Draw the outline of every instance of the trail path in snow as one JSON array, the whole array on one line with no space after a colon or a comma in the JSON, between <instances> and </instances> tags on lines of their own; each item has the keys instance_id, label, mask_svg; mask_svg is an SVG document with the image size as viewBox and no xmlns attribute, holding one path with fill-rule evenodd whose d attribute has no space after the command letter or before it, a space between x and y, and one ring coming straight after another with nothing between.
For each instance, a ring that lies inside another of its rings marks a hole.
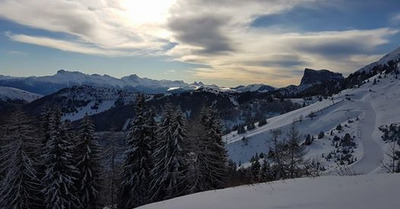
<instances>
[{"instance_id":1,"label":"trail path in snow","mask_svg":"<svg viewBox=\"0 0 400 209\"><path fill-rule=\"evenodd\" d=\"M376 115L375 111L368 100L368 97L355 102L359 105L359 106L364 112L364 116L361 120L358 127L359 135L361 141L363 145L364 153L363 157L356 163L352 167L353 171L357 174L367 174L378 170L383 159L383 151L381 146L377 142L374 138L374 133L377 129L376 124Z\"/></svg>"}]
</instances>

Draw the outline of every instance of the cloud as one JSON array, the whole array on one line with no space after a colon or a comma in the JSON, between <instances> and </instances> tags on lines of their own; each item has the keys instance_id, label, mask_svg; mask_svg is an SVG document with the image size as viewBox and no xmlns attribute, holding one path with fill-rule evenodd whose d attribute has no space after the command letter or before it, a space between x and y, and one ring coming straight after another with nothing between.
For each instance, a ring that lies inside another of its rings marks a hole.
<instances>
[{"instance_id":1,"label":"cloud","mask_svg":"<svg viewBox=\"0 0 400 209\"><path fill-rule=\"evenodd\" d=\"M223 25L228 21L226 17L216 16L209 15L211 16L193 16L185 18L171 18L169 24L169 28L175 33L177 40L185 44L187 44L193 47L193 52L203 54L217 54L222 53L229 52L234 50L229 39L224 35Z\"/></svg>"},{"instance_id":2,"label":"cloud","mask_svg":"<svg viewBox=\"0 0 400 209\"><path fill-rule=\"evenodd\" d=\"M333 31L293 33L275 33L264 30L257 29L240 33L231 34L230 38L237 43L237 49L233 54L227 55L222 55L206 56L200 54L188 56L186 55L177 58L183 61L188 61L196 63L207 63L211 67L207 70L203 68L193 72L200 79L218 78L228 81L252 83L266 83L277 86L284 86L290 84L294 84L299 82L301 74L292 72L301 70L307 67L318 69L324 68L343 73L348 74L380 58L382 55L373 53L375 49L383 44L388 43L388 38L397 33L399 31L386 28L381 29L369 30Z\"/></svg>"},{"instance_id":3,"label":"cloud","mask_svg":"<svg viewBox=\"0 0 400 209\"><path fill-rule=\"evenodd\" d=\"M394 22L400 22L400 14L398 14L394 16L392 18L393 23Z\"/></svg>"},{"instance_id":4,"label":"cloud","mask_svg":"<svg viewBox=\"0 0 400 209\"><path fill-rule=\"evenodd\" d=\"M274 27L251 27L252 22L260 16L266 16L285 12L299 5L313 4L320 1L260 1L254 0L250 1L228 0L215 1L207 0L194 0L184 1L179 1L172 10L174 14L169 20L171 26L177 22L185 22L178 27L170 27L173 40L180 43L167 53L180 61L206 65L210 68L200 68L191 70L196 79L215 79L224 80L224 84L233 83L265 83L280 86L296 83L300 80L301 74L295 73L307 67L318 69L325 68L347 74L356 70L367 64L376 60L382 54L375 54L376 48L389 42L389 38L399 31L388 28L382 28L371 30L348 30L342 31L298 32L294 29L287 28L283 29ZM224 53L202 53L201 49L207 49L215 44L214 40L221 40L218 42L231 48ZM195 24L193 17L200 19L204 18L213 22L212 27L208 24ZM210 32L211 39L200 40L199 35L204 31Z\"/></svg>"},{"instance_id":5,"label":"cloud","mask_svg":"<svg viewBox=\"0 0 400 209\"><path fill-rule=\"evenodd\" d=\"M164 50L170 43L165 37L166 31L163 26L163 22L153 22L145 23L131 20L135 18L126 5L129 1L104 0L94 1L89 0L87 1L64 1L58 0L50 1L40 0L36 1L22 0L17 1L11 0L4 0L0 2L0 16L11 21L34 28L48 31L61 33L71 38L60 40L55 40L52 37L34 37L29 34L17 34L24 38L18 38L13 40L54 48L66 51L72 51L82 53L109 55L113 56L116 50L120 54L129 55L139 53L150 54ZM94 45L97 49L85 47L82 45ZM99 53L96 50L106 49ZM26 41L29 35L29 41Z\"/></svg>"},{"instance_id":6,"label":"cloud","mask_svg":"<svg viewBox=\"0 0 400 209\"><path fill-rule=\"evenodd\" d=\"M281 55L277 54L263 59L257 59L243 62L244 65L249 66L254 66L275 67L289 67L287 68L294 67L303 66L307 65L307 62L303 60L300 56L288 54L286 55Z\"/></svg>"},{"instance_id":7,"label":"cloud","mask_svg":"<svg viewBox=\"0 0 400 209\"><path fill-rule=\"evenodd\" d=\"M14 50L10 51L8 51L8 54L16 56L20 56L27 55L27 53L22 51Z\"/></svg>"},{"instance_id":8,"label":"cloud","mask_svg":"<svg viewBox=\"0 0 400 209\"><path fill-rule=\"evenodd\" d=\"M72 42L60 40L53 39L45 37L36 37L24 35L18 35L8 34L8 37L15 41L25 43L53 48L69 52L74 52L86 54L97 55L105 55L116 54L116 52L111 53L108 51L96 48L96 47L85 46L85 44L79 44Z\"/></svg>"},{"instance_id":9,"label":"cloud","mask_svg":"<svg viewBox=\"0 0 400 209\"><path fill-rule=\"evenodd\" d=\"M66 36L40 36L29 34L19 34L9 33L8 37L14 41L48 47L70 52L106 56L163 55L167 55L169 59L198 64L202 67L190 69L192 80L214 80L227 85L235 85L239 83L265 83L277 86L282 86L299 82L301 70L307 67L318 69L325 68L347 74L379 58L381 54L375 54L377 47L388 43L390 38L399 31L388 28L382 28L367 30L324 31L314 32L301 31L288 27L252 27L252 24L258 17L284 13L299 6L312 7L328 0L182 0L149 0L145 1L113 0L89 0L83 1L73 0L67 1L55 0L51 1L41 0L1 0L0 5L0 17L32 28L59 33Z\"/></svg>"},{"instance_id":10,"label":"cloud","mask_svg":"<svg viewBox=\"0 0 400 209\"><path fill-rule=\"evenodd\" d=\"M385 28L381 29L371 30L356 30L325 32L312 33L294 36L288 40L293 47L302 52L308 53L327 58L345 58L354 55L368 53L373 53L375 48L378 46L388 43L388 39L387 38L397 33L398 31Z\"/></svg>"}]
</instances>

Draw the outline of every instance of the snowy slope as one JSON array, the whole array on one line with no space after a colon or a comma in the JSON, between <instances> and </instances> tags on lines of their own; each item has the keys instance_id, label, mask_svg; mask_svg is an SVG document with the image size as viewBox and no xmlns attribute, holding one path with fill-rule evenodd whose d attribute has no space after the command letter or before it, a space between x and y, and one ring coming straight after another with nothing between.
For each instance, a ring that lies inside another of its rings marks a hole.
<instances>
[{"instance_id":1,"label":"snowy slope","mask_svg":"<svg viewBox=\"0 0 400 209\"><path fill-rule=\"evenodd\" d=\"M75 121L81 119L86 115L84 114L92 115L100 113L110 109L115 106L115 101L117 100L103 100L105 101L98 102L92 101L90 102L85 106L78 109L77 112L70 113L66 113L63 117L64 121L65 120ZM94 109L95 108L91 108L97 103L98 108Z\"/></svg>"},{"instance_id":2,"label":"snowy slope","mask_svg":"<svg viewBox=\"0 0 400 209\"><path fill-rule=\"evenodd\" d=\"M328 176L311 179L307 178L296 179L259 184L248 186L243 186L199 193L138 207L141 209L239 209L281 209L285 208L290 209L337 209L341 208L362 209L391 209L400 208L400 202L398 199L398 189L400 186L400 174L383 174L379 175L351 176Z\"/></svg>"},{"instance_id":3,"label":"snowy slope","mask_svg":"<svg viewBox=\"0 0 400 209\"><path fill-rule=\"evenodd\" d=\"M65 114L63 118L72 121L78 120L84 117L85 114L92 115L100 113L110 109L116 106L117 99L121 104L126 104L131 103L135 100L136 96L135 92L124 90L119 90L112 88L99 87L85 86L80 86L61 90L57 96L71 100L76 101L85 101L86 105L76 108L76 111L70 112Z\"/></svg>"},{"instance_id":4,"label":"snowy slope","mask_svg":"<svg viewBox=\"0 0 400 209\"><path fill-rule=\"evenodd\" d=\"M400 47L396 49L388 54L384 56L378 61L370 64L358 70L358 72L363 72L361 71L369 72L372 68L376 67L375 66L388 64L388 62L392 60L396 61L396 60L400 59Z\"/></svg>"},{"instance_id":5,"label":"snowy slope","mask_svg":"<svg viewBox=\"0 0 400 209\"><path fill-rule=\"evenodd\" d=\"M324 100L294 111L268 119L268 124L263 126L239 135L235 131L228 134L223 137L227 144L226 146L230 158L237 163L246 163L257 153L267 153L268 149L270 136L269 131L278 128L285 130L294 122L302 134L310 134L316 136L320 131L325 132L325 137L314 142L308 149L307 158L320 160L332 171L339 168L335 162L327 162L321 156L326 155L335 150L332 141L332 136L328 135L332 131L334 135L343 136L346 132L355 137L355 141L358 145L354 151L354 156L357 157L357 161L351 165L355 172L363 174L381 172L380 163L383 159L383 143L381 139L382 134L377 128L382 125L387 125L394 122L400 122L400 109L396 108L400 103L399 97L400 93L400 80L393 75L383 76L379 79L377 75L359 88L345 90L329 99ZM338 124L342 125L344 130L340 133L334 129ZM306 117L312 112L316 115L313 119ZM376 85L373 85L373 79L379 80Z\"/></svg>"},{"instance_id":6,"label":"snowy slope","mask_svg":"<svg viewBox=\"0 0 400 209\"><path fill-rule=\"evenodd\" d=\"M0 86L0 100L24 100L29 102L41 98L39 97L43 97L41 95L33 93L18 89L9 87L4 87Z\"/></svg>"},{"instance_id":7,"label":"snowy slope","mask_svg":"<svg viewBox=\"0 0 400 209\"><path fill-rule=\"evenodd\" d=\"M86 114L92 115L100 113L110 109L116 106L126 105L133 102L135 100L137 93L133 91L113 88L88 86L82 85L84 86L76 86L63 89L53 94L45 96L28 104L26 108L31 112L38 114L42 111L42 107L48 107L57 106L61 107L64 114L63 119L67 119L71 121L79 120ZM146 95L148 99L152 98Z\"/></svg>"},{"instance_id":8,"label":"snowy slope","mask_svg":"<svg viewBox=\"0 0 400 209\"><path fill-rule=\"evenodd\" d=\"M275 90L275 88L271 86L263 84L250 84L252 85L243 86L243 85L235 87L236 88L230 88L233 90L237 92L257 92L255 91L262 92L266 92Z\"/></svg>"}]
</instances>

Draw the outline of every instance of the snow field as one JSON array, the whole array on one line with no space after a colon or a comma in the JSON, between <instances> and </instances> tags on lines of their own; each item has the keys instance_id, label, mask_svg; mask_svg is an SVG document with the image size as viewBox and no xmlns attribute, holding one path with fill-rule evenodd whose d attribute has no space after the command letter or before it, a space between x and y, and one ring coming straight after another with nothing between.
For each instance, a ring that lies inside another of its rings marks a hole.
<instances>
[{"instance_id":1,"label":"snow field","mask_svg":"<svg viewBox=\"0 0 400 209\"><path fill-rule=\"evenodd\" d=\"M256 153L268 153L268 148L270 135L268 131L279 128L284 131L294 122L302 135L308 134L312 135L316 138L319 132L324 132L325 136L323 139L315 140L312 145L307 147L308 152L306 158L322 161L328 170L327 174L342 168L321 158L323 153L326 156L335 148L329 143L333 136L329 136L330 131L334 129L334 135L343 137L346 132L352 136L356 136L357 147L354 151L353 156L357 158L357 162L352 164L351 169L356 173L362 174L383 172L381 166L385 151L384 144L381 139L382 133L377 129L382 125L388 125L395 122L400 122L400 108L396 108L400 103L399 94L400 80L395 79L393 75L381 75L381 79L377 74L359 88L347 89L328 99L321 101L291 112L268 119L268 124L263 126L239 135L235 131L223 136L230 159L239 164L245 165ZM340 123L344 129L340 134L334 128ZM307 117L311 112L315 113L315 117L311 119ZM379 80L375 86L372 81L375 79ZM347 121L353 120L351 124ZM359 121L355 120L359 117Z\"/></svg>"},{"instance_id":2,"label":"snow field","mask_svg":"<svg viewBox=\"0 0 400 209\"><path fill-rule=\"evenodd\" d=\"M204 192L176 198L139 207L141 209L211 209L241 209L245 208L258 209L280 209L284 208L291 209L336 209L340 208L363 209L391 209L400 208L400 201L398 201L398 189L400 186L400 174L376 174L372 175L350 176L327 176L315 178L306 178L296 179L251 185Z\"/></svg>"}]
</instances>

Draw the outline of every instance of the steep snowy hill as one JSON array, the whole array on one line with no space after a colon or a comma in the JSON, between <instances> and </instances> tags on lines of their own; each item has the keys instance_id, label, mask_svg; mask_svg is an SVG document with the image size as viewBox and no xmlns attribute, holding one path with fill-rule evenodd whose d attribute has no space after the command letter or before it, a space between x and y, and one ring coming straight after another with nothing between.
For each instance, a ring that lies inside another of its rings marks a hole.
<instances>
[{"instance_id":1,"label":"steep snowy hill","mask_svg":"<svg viewBox=\"0 0 400 209\"><path fill-rule=\"evenodd\" d=\"M42 97L41 95L18 89L10 87L4 87L0 86L0 100L22 100L30 102L39 98Z\"/></svg>"},{"instance_id":2,"label":"steep snowy hill","mask_svg":"<svg viewBox=\"0 0 400 209\"><path fill-rule=\"evenodd\" d=\"M247 186L243 186L199 193L172 199L139 207L141 209L207 209L211 208L216 209L241 209L245 208L254 209L331 209L347 208L356 209L392 209L400 207L400 203L397 198L400 185L400 174L382 174L380 175L350 176L330 176L315 178L306 178L272 182Z\"/></svg>"},{"instance_id":3,"label":"steep snowy hill","mask_svg":"<svg viewBox=\"0 0 400 209\"><path fill-rule=\"evenodd\" d=\"M377 129L383 125L387 125L394 122L400 122L400 109L396 108L399 104L398 98L400 94L400 81L394 73L389 75L376 75L359 88L347 89L332 97L291 112L268 119L268 124L249 131L243 134L238 134L234 132L224 136L229 157L238 164L247 162L257 153L268 153L269 142L270 138L270 130L279 128L285 130L293 123L296 125L302 134L310 134L316 138L320 132L325 133L321 139L317 139L309 146L307 146L307 153L306 157L309 159L316 159L322 163L326 168L328 173L334 171L344 166L350 165L355 172L362 173L380 172L380 165L384 155L384 145L381 139L382 133ZM337 162L342 162L343 153L337 155L337 142L333 141L334 136L343 137L346 133L350 134L355 144L351 149L351 160L342 164ZM342 130L335 129L340 124ZM376 85L372 80L377 80Z\"/></svg>"},{"instance_id":4,"label":"steep snowy hill","mask_svg":"<svg viewBox=\"0 0 400 209\"><path fill-rule=\"evenodd\" d=\"M358 72L362 72L363 71L368 72L374 68L375 67L379 65L386 65L391 61L395 61L400 59L400 47L396 49L388 54L384 56L378 61L370 64L358 70Z\"/></svg>"}]
</instances>

